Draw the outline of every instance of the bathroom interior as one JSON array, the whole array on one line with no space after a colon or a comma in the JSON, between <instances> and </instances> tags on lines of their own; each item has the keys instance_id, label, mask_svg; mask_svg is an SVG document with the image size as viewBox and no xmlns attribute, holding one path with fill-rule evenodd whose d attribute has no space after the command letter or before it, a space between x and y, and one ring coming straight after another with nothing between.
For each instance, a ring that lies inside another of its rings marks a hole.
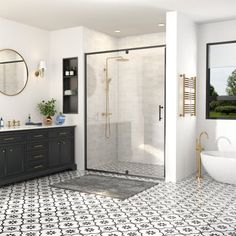
<instances>
[{"instance_id":1,"label":"bathroom interior","mask_svg":"<svg viewBox=\"0 0 236 236\"><path fill-rule=\"evenodd\" d=\"M98 9L97 22L92 24L90 20L72 21L85 15L79 15L70 8L72 16L65 22L57 15L58 22L50 22L50 11L45 11L46 17L42 21L43 9L50 9L45 0L40 3L32 3L26 1L30 10L37 5L41 15L36 15L32 22L18 14L10 1L0 11L0 78L5 78L0 83L0 116L5 124L0 129L0 173L0 194L9 188L28 188L27 183L31 183L41 194L42 189L38 186L45 181L51 186L56 181L65 181L78 175L91 174L159 183L148 194L162 205L169 205L164 201L178 201L178 196L190 202L196 194L199 201L207 202L218 191L216 199L230 195L230 199L223 204L228 214L229 208L236 209L234 197L236 180L235 169L236 165L235 104L236 99L235 84L236 35L235 26L236 20L223 8L225 16L201 15L206 3L199 3L199 15L194 14L195 8L181 10L176 6L174 11L168 5L160 7L131 3L139 13L144 6L146 21L141 17L134 14L136 22L128 21L133 10L122 13L118 11L113 23L103 22L106 8ZM26 124L32 121L36 124L45 122L45 115L39 114L38 103L52 99L56 100L56 112L52 117L53 124L38 126ZM8 61L21 63L12 74L3 68ZM206 235L204 230L194 226L193 235ZM64 114L65 123L61 125L56 119L60 112ZM146 197L144 192L132 202L137 204ZM93 200L102 202L100 207L106 212L103 200L92 195ZM7 163L8 151L15 154L11 156L13 165ZM234 235L236 228L229 227L227 235ZM60 190L66 197L70 203L70 192ZM120 10L130 7L123 2L118 6ZM79 193L80 198L87 202L88 195ZM66 235L57 221L60 232L54 235ZM48 186L47 191L52 195L57 191ZM105 1L101 5L113 8L112 4ZM163 233L159 226L151 226L159 233ZM123 13L127 25L120 24ZM97 225L100 231L93 235L103 235L104 231ZM220 230L213 227L211 232L220 234ZM205 204L198 206L200 210L205 211ZM61 0L58 6L64 9L65 5ZM79 231L79 235L87 235L83 229ZM123 203L111 202L122 208ZM4 228L0 224L0 233L5 233ZM213 212L209 218L216 218L217 214ZM185 233L179 229L173 235ZM73 67L72 72L68 71L68 67ZM197 210L191 205L191 211ZM6 74L11 77L6 80ZM142 232L138 235L148 235ZM11 80L15 75L16 81ZM167 215L174 213L169 211Z\"/></svg>"},{"instance_id":2,"label":"bathroom interior","mask_svg":"<svg viewBox=\"0 0 236 236\"><path fill-rule=\"evenodd\" d=\"M215 100L227 99L226 106L234 106L234 96L227 96L226 89L226 79L219 81L221 75L225 76L233 70L234 57L228 59L222 54L234 50L234 42L223 44L232 41L234 36L228 38L216 37L215 32L210 32L208 24L197 24L187 16L178 12L162 11L160 15L159 26L144 33L123 33L116 30L110 35L87 27L79 26L66 29L52 30L43 30L1 18L3 39L1 49L11 49L24 58L25 69L17 75L25 78L17 85L23 89L17 92L17 96L6 96L2 85L1 114L6 126L8 121L14 120L23 126L26 122L29 114L35 122L42 122L42 117L37 109L37 105L40 101L55 98L57 105L57 113L62 112L66 115L66 124L75 126L75 162L79 170L99 171L134 176L151 177L176 182L189 176L197 171L196 152L196 140L203 131L207 132L209 139L204 139L205 150L234 150L235 138L231 128L234 123L234 111L227 117L215 117L218 112L211 112L212 104L216 104ZM64 84L61 73L63 65L62 60L78 58L71 68L78 68L78 81L74 86L79 91L74 94L63 94ZM187 78L195 78L192 97L193 104L184 104L183 75ZM46 68L43 76L38 76L35 72L41 66L42 62ZM13 30L21 30L22 41L14 41L15 34ZM215 89L217 98L208 94L212 85ZM229 24L234 21L226 21L222 23L214 23L219 29L222 24ZM69 108L64 108L69 99L73 100ZM8 79L9 89L16 89ZM206 66L213 69L206 73ZM24 104L23 107L16 104L16 97L19 104ZM184 114L185 106L189 106ZM181 27L175 25L179 22ZM30 43L26 43L28 38ZM10 90L8 95L12 95ZM4 59L4 50L2 54Z\"/></svg>"}]
</instances>

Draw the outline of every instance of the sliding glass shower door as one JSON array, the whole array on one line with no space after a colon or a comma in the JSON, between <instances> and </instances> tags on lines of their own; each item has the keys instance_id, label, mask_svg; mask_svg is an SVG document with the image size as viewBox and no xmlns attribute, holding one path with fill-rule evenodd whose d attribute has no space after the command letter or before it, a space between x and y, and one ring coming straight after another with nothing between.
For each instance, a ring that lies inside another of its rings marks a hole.
<instances>
[{"instance_id":1,"label":"sliding glass shower door","mask_svg":"<svg viewBox=\"0 0 236 236\"><path fill-rule=\"evenodd\" d=\"M86 54L86 161L86 169L91 170L101 171L150 177L164 178L164 141L165 119L164 115L165 91L165 46L157 46L155 47L149 47L108 52L102 52Z\"/></svg>"}]
</instances>

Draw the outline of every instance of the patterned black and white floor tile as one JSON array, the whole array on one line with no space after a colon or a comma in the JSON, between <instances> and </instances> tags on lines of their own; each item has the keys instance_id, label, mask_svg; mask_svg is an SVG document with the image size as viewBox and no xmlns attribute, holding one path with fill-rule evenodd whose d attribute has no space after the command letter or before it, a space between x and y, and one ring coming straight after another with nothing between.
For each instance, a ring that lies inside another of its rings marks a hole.
<instances>
[{"instance_id":1,"label":"patterned black and white floor tile","mask_svg":"<svg viewBox=\"0 0 236 236\"><path fill-rule=\"evenodd\" d=\"M130 175L136 175L146 177L152 177L162 179L164 179L164 165L160 165L146 164L133 162L117 161L113 161L115 162L108 163L105 165L100 165L96 167L92 168L93 169L104 171L109 171L111 172L125 174L127 170L128 171Z\"/></svg>"},{"instance_id":2,"label":"patterned black and white floor tile","mask_svg":"<svg viewBox=\"0 0 236 236\"><path fill-rule=\"evenodd\" d=\"M182 236L186 235L193 236L197 236L201 235L206 236L236 236L236 186L219 183L206 176L201 184L195 181L195 177L188 178L181 182L176 184L164 182L152 179L144 179L144 180L158 182L159 184L124 201L119 200L92 194L83 193L50 187L51 184L76 177L81 174L77 171L70 171L57 174L12 185L0 188L0 235L5 236L50 236L54 235L59 236L79 235L92 236L98 235L105 236L137 236L141 235L154 236Z\"/></svg>"}]
</instances>

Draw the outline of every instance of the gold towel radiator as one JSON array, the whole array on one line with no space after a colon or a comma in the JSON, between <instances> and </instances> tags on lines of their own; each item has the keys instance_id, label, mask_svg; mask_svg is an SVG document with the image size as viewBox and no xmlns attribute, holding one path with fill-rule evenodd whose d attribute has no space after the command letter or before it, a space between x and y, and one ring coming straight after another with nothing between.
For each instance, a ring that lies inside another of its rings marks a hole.
<instances>
[{"instance_id":1,"label":"gold towel radiator","mask_svg":"<svg viewBox=\"0 0 236 236\"><path fill-rule=\"evenodd\" d=\"M187 114L189 114L192 116L196 116L196 77L191 77L189 78L184 75L186 74L181 74L180 77L183 81L183 92L182 113L179 115L183 117Z\"/></svg>"}]
</instances>

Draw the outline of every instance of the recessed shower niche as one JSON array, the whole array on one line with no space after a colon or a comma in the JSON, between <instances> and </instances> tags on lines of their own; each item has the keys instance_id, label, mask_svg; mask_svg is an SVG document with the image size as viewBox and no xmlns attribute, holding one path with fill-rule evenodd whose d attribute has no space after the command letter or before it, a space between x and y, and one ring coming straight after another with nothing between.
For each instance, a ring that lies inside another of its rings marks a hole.
<instances>
[{"instance_id":1,"label":"recessed shower niche","mask_svg":"<svg viewBox=\"0 0 236 236\"><path fill-rule=\"evenodd\" d=\"M87 53L85 56L86 69L85 108L86 112L85 143L85 162L87 170L92 170L149 177L164 178L164 168L165 158L164 149L165 117L164 113L165 101L165 45L100 52Z\"/></svg>"},{"instance_id":2,"label":"recessed shower niche","mask_svg":"<svg viewBox=\"0 0 236 236\"><path fill-rule=\"evenodd\" d=\"M78 112L78 59L79 58L76 57L72 58L64 58L63 61L63 113L68 114L77 114Z\"/></svg>"}]
</instances>

